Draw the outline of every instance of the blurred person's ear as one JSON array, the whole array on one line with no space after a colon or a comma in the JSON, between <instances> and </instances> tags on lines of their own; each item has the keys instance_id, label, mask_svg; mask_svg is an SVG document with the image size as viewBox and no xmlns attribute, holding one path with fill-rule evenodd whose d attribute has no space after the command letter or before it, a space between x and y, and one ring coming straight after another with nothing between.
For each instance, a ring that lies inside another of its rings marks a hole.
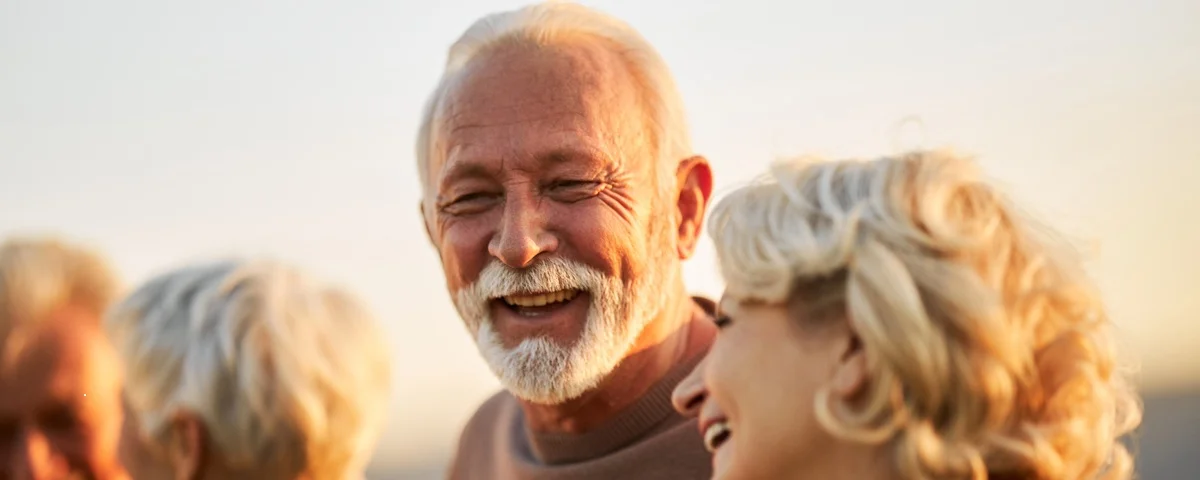
<instances>
[{"instance_id":1,"label":"blurred person's ear","mask_svg":"<svg viewBox=\"0 0 1200 480\"><path fill-rule=\"evenodd\" d=\"M175 416L171 424L170 460L175 473L175 480L196 480L202 478L203 470L209 454L205 443L206 432L202 421L194 415L187 413L180 413Z\"/></svg>"}]
</instances>

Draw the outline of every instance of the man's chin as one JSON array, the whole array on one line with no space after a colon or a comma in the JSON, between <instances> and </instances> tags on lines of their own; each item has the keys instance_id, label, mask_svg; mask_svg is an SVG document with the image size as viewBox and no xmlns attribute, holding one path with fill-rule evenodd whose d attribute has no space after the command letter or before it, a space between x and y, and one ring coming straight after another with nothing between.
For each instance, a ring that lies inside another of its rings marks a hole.
<instances>
[{"instance_id":1,"label":"man's chin","mask_svg":"<svg viewBox=\"0 0 1200 480\"><path fill-rule=\"evenodd\" d=\"M493 337L489 327L481 331L478 345L480 352L505 389L524 402L549 405L561 404L581 396L597 386L619 360L610 362L601 352L581 352L572 347L563 347L544 337L529 339L521 342L514 348L505 348Z\"/></svg>"},{"instance_id":2,"label":"man's chin","mask_svg":"<svg viewBox=\"0 0 1200 480\"><path fill-rule=\"evenodd\" d=\"M632 345L639 330L614 319L629 317L627 313L592 307L592 295L583 293L556 308L531 311L512 308L495 299L488 306L488 315L479 322L475 340L481 354L506 390L525 402L548 405L557 405L582 396L595 388L612 373Z\"/></svg>"},{"instance_id":3,"label":"man's chin","mask_svg":"<svg viewBox=\"0 0 1200 480\"><path fill-rule=\"evenodd\" d=\"M542 404L558 404L575 397L579 386L574 376L575 368L570 347L563 347L546 338L535 338L522 341L514 348L505 348L497 337L485 338L488 328L481 335L479 346L480 351L492 370L506 390L525 401Z\"/></svg>"},{"instance_id":4,"label":"man's chin","mask_svg":"<svg viewBox=\"0 0 1200 480\"><path fill-rule=\"evenodd\" d=\"M566 381L533 380L526 378L507 382L502 381L502 384L507 391L520 400L527 403L542 405L560 405L581 397L595 388L599 383L598 381L577 383Z\"/></svg>"}]
</instances>

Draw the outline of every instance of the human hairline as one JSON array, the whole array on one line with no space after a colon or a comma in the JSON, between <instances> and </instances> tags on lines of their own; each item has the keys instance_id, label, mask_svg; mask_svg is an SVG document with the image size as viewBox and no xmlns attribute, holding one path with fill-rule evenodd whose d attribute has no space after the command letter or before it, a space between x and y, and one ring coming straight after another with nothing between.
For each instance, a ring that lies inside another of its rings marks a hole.
<instances>
[{"instance_id":1,"label":"human hairline","mask_svg":"<svg viewBox=\"0 0 1200 480\"><path fill-rule=\"evenodd\" d=\"M206 441L232 468L247 471L264 468L300 469L315 480L337 478L356 473L365 463L376 440L390 387L387 347L380 340L373 315L350 292L314 278L290 266L268 261L226 261L196 264L169 271L149 280L111 311L104 325L125 362L127 401L136 414L138 433L160 447L168 444L174 415L185 413L201 418L206 429Z\"/></svg>"},{"instance_id":2,"label":"human hairline","mask_svg":"<svg viewBox=\"0 0 1200 480\"><path fill-rule=\"evenodd\" d=\"M548 2L483 17L466 30L450 49L444 73L426 103L416 142L416 151L423 208L430 208L434 189L430 167L436 155L445 155L445 149L438 146L434 138L443 126L439 117L445 100L473 63L500 48L515 45L537 48L566 45L581 41L596 42L607 51L617 56L634 81L651 154L656 163L655 178L660 191L667 191L674 186L674 174L680 162L692 154L689 136L681 98L669 71L655 49L634 29L620 20L583 6L562 2Z\"/></svg>"},{"instance_id":3,"label":"human hairline","mask_svg":"<svg viewBox=\"0 0 1200 480\"><path fill-rule=\"evenodd\" d=\"M1041 478L1076 478L1080 474L1127 478L1133 461L1118 439L1138 425L1140 410L1135 393L1116 367L1117 354L1108 342L1112 333L1097 292L1070 251L1059 248L1052 232L1025 216L979 175L970 159L945 151L925 151L874 160L830 162L811 158L778 162L767 177L733 192L716 205L709 227L731 296L784 304L797 299L796 283L817 282L799 291L831 296L828 304L844 309L867 355L870 378L862 405L848 419L832 415L828 391L818 394L816 415L823 428L835 436L861 443L890 445L897 471L908 476L928 476L938 471L965 474L1016 472ZM848 272L847 280L820 283L841 271ZM844 285L844 300L835 298ZM944 450L955 455L938 458Z\"/></svg>"},{"instance_id":4,"label":"human hairline","mask_svg":"<svg viewBox=\"0 0 1200 480\"><path fill-rule=\"evenodd\" d=\"M80 313L95 326L99 326L104 313L117 299L122 287L115 270L104 256L84 245L71 243L52 237L21 236L8 239L0 245L0 342L8 331L38 324L57 312L66 309Z\"/></svg>"},{"instance_id":5,"label":"human hairline","mask_svg":"<svg viewBox=\"0 0 1200 480\"><path fill-rule=\"evenodd\" d=\"M608 39L587 34L579 34L547 43L532 39L517 37L506 38L485 47L449 79L434 114L433 123L430 128L431 150L422 169L428 171L422 179L426 199L436 198L438 176L445 169L453 145L447 144L454 121L448 111L458 96L463 93L463 84L477 74L481 66L501 56L536 54L557 50L586 50L581 61L610 72L601 75L605 78L581 79L587 95L606 95L592 107L599 115L595 116L598 135L592 150L596 158L619 163L638 169L649 166L649 174L657 189L662 190L674 184L663 182L674 178L674 169L683 158L668 160L658 139L661 135L654 126L654 116L647 95L647 87L635 68L624 58L614 52L615 44ZM609 93L618 89L629 91L631 96L628 100L619 100ZM433 165L439 165L438 171L433 170Z\"/></svg>"}]
</instances>

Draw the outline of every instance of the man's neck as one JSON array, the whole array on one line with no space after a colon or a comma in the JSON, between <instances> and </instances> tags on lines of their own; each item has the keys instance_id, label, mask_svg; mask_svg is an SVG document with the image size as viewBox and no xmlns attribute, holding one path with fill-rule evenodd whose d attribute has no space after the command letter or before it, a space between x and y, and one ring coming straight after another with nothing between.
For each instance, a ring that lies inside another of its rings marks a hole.
<instances>
[{"instance_id":1,"label":"man's neck","mask_svg":"<svg viewBox=\"0 0 1200 480\"><path fill-rule=\"evenodd\" d=\"M696 305L680 285L676 293L658 316L645 327L630 352L598 386L580 397L561 404L547 405L520 401L531 431L541 433L584 433L602 424L635 402L678 364L705 352L715 336L715 325L708 321L696 321Z\"/></svg>"}]
</instances>

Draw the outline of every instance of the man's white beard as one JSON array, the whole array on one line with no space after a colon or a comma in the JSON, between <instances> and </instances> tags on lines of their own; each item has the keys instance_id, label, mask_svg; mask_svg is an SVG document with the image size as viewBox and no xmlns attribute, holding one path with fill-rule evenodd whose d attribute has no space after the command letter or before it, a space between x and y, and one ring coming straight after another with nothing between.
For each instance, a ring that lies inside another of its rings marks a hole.
<instances>
[{"instance_id":1,"label":"man's white beard","mask_svg":"<svg viewBox=\"0 0 1200 480\"><path fill-rule=\"evenodd\" d=\"M558 404L577 397L594 388L620 363L644 328L659 310L661 287L650 278L626 286L617 278L608 276L585 265L565 259L552 257L538 261L527 269L515 270L495 260L485 268L476 282L456 292L454 296L455 306L473 335L480 352L504 387L517 397L533 403ZM506 348L494 328L490 313L490 301L511 294L579 290L591 296L586 323L579 338L571 345L560 345L545 336L525 338L514 348ZM651 265L651 269L663 266Z\"/></svg>"}]
</instances>

